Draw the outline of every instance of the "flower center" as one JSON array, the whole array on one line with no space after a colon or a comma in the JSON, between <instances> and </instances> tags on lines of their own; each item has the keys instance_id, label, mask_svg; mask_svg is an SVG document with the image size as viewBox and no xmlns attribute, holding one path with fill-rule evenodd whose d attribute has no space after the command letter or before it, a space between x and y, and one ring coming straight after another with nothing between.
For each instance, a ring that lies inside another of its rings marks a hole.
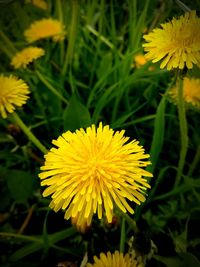
<instances>
[{"instance_id":1,"label":"flower center","mask_svg":"<svg viewBox=\"0 0 200 267\"><path fill-rule=\"evenodd\" d=\"M88 168L91 172L95 173L93 172L97 172L96 171L100 166L100 161L98 157L96 156L91 157L88 161Z\"/></svg>"}]
</instances>

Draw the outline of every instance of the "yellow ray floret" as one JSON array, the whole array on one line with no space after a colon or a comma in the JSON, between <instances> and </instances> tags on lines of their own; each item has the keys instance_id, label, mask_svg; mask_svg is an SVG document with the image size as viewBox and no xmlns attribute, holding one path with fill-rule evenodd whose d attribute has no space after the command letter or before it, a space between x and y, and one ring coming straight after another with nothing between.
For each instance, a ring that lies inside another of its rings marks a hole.
<instances>
[{"instance_id":1,"label":"yellow ray floret","mask_svg":"<svg viewBox=\"0 0 200 267\"><path fill-rule=\"evenodd\" d=\"M0 115L4 118L6 118L8 113L10 113L14 112L15 108L21 106L26 103L27 99L28 99L28 95L30 92L28 86L23 80L11 75L9 77L3 76L5 75L0 75Z\"/></svg>"},{"instance_id":2,"label":"yellow ray floret","mask_svg":"<svg viewBox=\"0 0 200 267\"><path fill-rule=\"evenodd\" d=\"M143 265L138 263L137 261L132 259L128 254L123 255L125 254L118 252L120 251L115 251L112 255L111 252L107 252L107 254L103 253L100 253L100 257L99 258L95 256L94 257L94 262L93 264L89 263L87 263L86 267L142 267Z\"/></svg>"},{"instance_id":3,"label":"yellow ray floret","mask_svg":"<svg viewBox=\"0 0 200 267\"><path fill-rule=\"evenodd\" d=\"M183 98L185 102L185 103L194 108L200 109L200 79L194 78L185 77L183 80ZM176 86L169 90L169 95L171 99L175 101L176 104L178 100L178 87Z\"/></svg>"},{"instance_id":4,"label":"yellow ray floret","mask_svg":"<svg viewBox=\"0 0 200 267\"><path fill-rule=\"evenodd\" d=\"M26 39L29 43L42 39L52 37L53 41L57 42L58 41L63 40L65 34L64 29L64 25L57 20L50 18L46 19L44 19L33 22L27 30L25 30L24 35Z\"/></svg>"},{"instance_id":5,"label":"yellow ray floret","mask_svg":"<svg viewBox=\"0 0 200 267\"><path fill-rule=\"evenodd\" d=\"M26 68L28 64L33 62L35 60L44 55L45 53L44 49L36 47L28 47L24 49L16 54L12 59L11 64L15 69L22 68Z\"/></svg>"},{"instance_id":6,"label":"yellow ray floret","mask_svg":"<svg viewBox=\"0 0 200 267\"><path fill-rule=\"evenodd\" d=\"M129 138L124 136L124 131L118 131L114 132L108 125L103 127L101 122L97 128L93 125L85 130L82 128L73 133L68 131L63 134L57 140L53 140L53 144L58 148L52 148L45 157L45 165L40 169L43 171L39 176L42 180L40 185L47 186L43 194L44 197L51 195L52 199L50 207L56 211L60 209L65 210L65 219L76 218L77 225L83 225L87 219L87 225L90 225L93 214L97 213L99 220L104 213L107 218L108 222L112 222L113 210L115 204L124 212L134 213L133 209L127 201L127 199L139 204L145 200L143 190L150 187L146 179L142 176L150 177L153 175L141 168L150 164L150 161L144 161L150 156L144 153L144 149L138 145L138 141L135 140L127 142Z\"/></svg>"},{"instance_id":7,"label":"yellow ray floret","mask_svg":"<svg viewBox=\"0 0 200 267\"><path fill-rule=\"evenodd\" d=\"M169 22L161 24L161 28L157 28L148 34L144 35L144 38L146 42L143 46L145 51L147 52L146 57L148 60L152 60L152 62L156 62L162 60L160 67L162 68L167 67L168 71L174 68L182 69L186 66L188 69L192 69L194 64L200 64L200 18L197 16L195 11L191 11L186 13L178 18L179 19L174 18Z\"/></svg>"}]
</instances>

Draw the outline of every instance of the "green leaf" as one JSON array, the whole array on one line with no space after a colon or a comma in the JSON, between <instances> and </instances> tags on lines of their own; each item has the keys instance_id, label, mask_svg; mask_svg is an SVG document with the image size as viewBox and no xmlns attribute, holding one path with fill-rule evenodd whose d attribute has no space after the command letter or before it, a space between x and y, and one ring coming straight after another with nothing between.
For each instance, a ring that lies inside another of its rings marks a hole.
<instances>
[{"instance_id":1,"label":"green leaf","mask_svg":"<svg viewBox=\"0 0 200 267\"><path fill-rule=\"evenodd\" d=\"M112 53L108 52L110 53L105 54L102 59L100 63L99 67L97 71L97 76L99 79L108 73L112 68Z\"/></svg>"},{"instance_id":2,"label":"green leaf","mask_svg":"<svg viewBox=\"0 0 200 267\"><path fill-rule=\"evenodd\" d=\"M70 227L70 228L51 234L48 235L48 244L46 244L46 240L44 238L44 233L43 236L35 237L28 236L22 235L16 235L16 233L13 237L26 241L33 241L32 243L26 244L21 248L16 251L12 254L10 259L13 261L17 261L37 251L44 249L44 253L46 249L46 245L48 245L47 249L48 248L51 247L58 250L62 250L67 253L74 255L79 255L79 251L72 249L74 248L63 248L63 249L55 245L54 244L62 240L69 238L77 233L77 232L74 227Z\"/></svg>"},{"instance_id":3,"label":"green leaf","mask_svg":"<svg viewBox=\"0 0 200 267\"><path fill-rule=\"evenodd\" d=\"M182 265L180 264L182 264L180 259L177 257L165 257L157 255L156 255L152 258L154 258L159 261L163 263L168 267L182 267Z\"/></svg>"},{"instance_id":4,"label":"green leaf","mask_svg":"<svg viewBox=\"0 0 200 267\"><path fill-rule=\"evenodd\" d=\"M154 130L153 139L150 151L150 158L152 163L153 164L147 167L147 171L152 172L153 172L159 157L161 150L162 152L162 147L164 139L165 125L165 112L166 102L166 98L167 97L163 96L157 109L157 111L154 126Z\"/></svg>"},{"instance_id":5,"label":"green leaf","mask_svg":"<svg viewBox=\"0 0 200 267\"><path fill-rule=\"evenodd\" d=\"M43 243L34 242L34 243L29 244L24 246L20 249L13 253L10 258L11 261L18 261L18 260L23 258L37 251L42 249L44 245Z\"/></svg>"},{"instance_id":6,"label":"green leaf","mask_svg":"<svg viewBox=\"0 0 200 267\"><path fill-rule=\"evenodd\" d=\"M6 174L6 179L8 187L8 188L13 199L18 203L26 203L26 202L31 195L32 195L34 183L34 178L30 173L22 171L16 170L11 170L13 171L8 171Z\"/></svg>"},{"instance_id":7,"label":"green leaf","mask_svg":"<svg viewBox=\"0 0 200 267\"><path fill-rule=\"evenodd\" d=\"M198 259L193 255L191 253L185 252L184 253L180 253L179 255L181 258L183 262L182 263L182 267L189 267L191 266L200 267L200 263Z\"/></svg>"},{"instance_id":8,"label":"green leaf","mask_svg":"<svg viewBox=\"0 0 200 267\"><path fill-rule=\"evenodd\" d=\"M68 107L65 109L63 117L64 119L64 131L69 130L73 131L82 127L87 127L89 126L91 122L90 118L90 114L88 110L77 98L75 94L73 94L70 100Z\"/></svg>"}]
</instances>

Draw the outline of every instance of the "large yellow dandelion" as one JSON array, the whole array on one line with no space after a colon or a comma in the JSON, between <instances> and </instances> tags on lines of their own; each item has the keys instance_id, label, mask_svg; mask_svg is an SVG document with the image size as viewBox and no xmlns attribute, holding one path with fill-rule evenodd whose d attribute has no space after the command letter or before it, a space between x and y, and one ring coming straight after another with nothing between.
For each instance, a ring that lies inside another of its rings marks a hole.
<instances>
[{"instance_id":1,"label":"large yellow dandelion","mask_svg":"<svg viewBox=\"0 0 200 267\"><path fill-rule=\"evenodd\" d=\"M112 254L109 252L108 251L106 255L105 253L100 253L100 257L99 258L95 256L94 257L94 262L93 264L89 263L87 263L86 267L142 267L143 265L138 263L137 261L132 259L128 254L123 255L125 254L118 252L120 251L116 251Z\"/></svg>"},{"instance_id":2,"label":"large yellow dandelion","mask_svg":"<svg viewBox=\"0 0 200 267\"><path fill-rule=\"evenodd\" d=\"M44 49L36 47L28 47L24 49L16 54L12 59L11 64L15 69L22 68L26 68L28 64L33 62L35 60L44 55L45 53Z\"/></svg>"},{"instance_id":3,"label":"large yellow dandelion","mask_svg":"<svg viewBox=\"0 0 200 267\"><path fill-rule=\"evenodd\" d=\"M160 67L162 68L167 67L168 70L175 68L183 69L185 66L189 69L193 68L193 64L200 64L200 18L196 16L196 11L192 11L186 13L178 18L179 19L174 18L169 22L161 24L161 28L157 28L148 34L144 35L144 39L148 42L143 45L146 52L147 50L146 58L154 63L158 61L162 60Z\"/></svg>"},{"instance_id":4,"label":"large yellow dandelion","mask_svg":"<svg viewBox=\"0 0 200 267\"><path fill-rule=\"evenodd\" d=\"M20 107L24 104L25 104L28 98L28 94L30 93L28 86L23 80L11 75L9 77L3 76L5 75L0 75L0 113L3 118L7 118L7 113L11 113L15 111L15 107Z\"/></svg>"},{"instance_id":5,"label":"large yellow dandelion","mask_svg":"<svg viewBox=\"0 0 200 267\"><path fill-rule=\"evenodd\" d=\"M141 168L150 164L150 161L142 161L150 156L144 153L144 148L138 145L138 141L135 140L128 142L129 138L124 136L124 130L115 132L107 125L103 127L101 122L97 128L93 125L85 130L82 128L73 133L69 131L66 132L56 140L52 142L57 148L52 148L45 157L45 165L40 169L43 171L39 176L42 180L40 185L48 186L43 193L44 197L51 195L52 199L50 207L56 211L60 209L65 210L65 219L76 218L77 225L85 224L85 220L87 220L87 225L90 225L93 214L97 213L99 220L104 213L109 223L112 221L114 205L115 203L124 213L128 211L133 214L135 212L126 199L139 204L145 200L143 190L150 187L146 179L142 176L151 177L153 175Z\"/></svg>"},{"instance_id":6,"label":"large yellow dandelion","mask_svg":"<svg viewBox=\"0 0 200 267\"><path fill-rule=\"evenodd\" d=\"M183 99L188 106L189 106L200 109L200 79L194 78L184 77L183 82ZM177 86L176 86L169 90L169 95L172 100L176 103L178 102L178 90Z\"/></svg>"},{"instance_id":7,"label":"large yellow dandelion","mask_svg":"<svg viewBox=\"0 0 200 267\"><path fill-rule=\"evenodd\" d=\"M53 41L57 42L58 41L62 40L64 37L65 32L64 31L64 25L62 25L60 21L51 18L45 19L47 18L33 22L27 30L25 30L24 34L26 39L29 43L42 39L50 37L52 37Z\"/></svg>"}]
</instances>

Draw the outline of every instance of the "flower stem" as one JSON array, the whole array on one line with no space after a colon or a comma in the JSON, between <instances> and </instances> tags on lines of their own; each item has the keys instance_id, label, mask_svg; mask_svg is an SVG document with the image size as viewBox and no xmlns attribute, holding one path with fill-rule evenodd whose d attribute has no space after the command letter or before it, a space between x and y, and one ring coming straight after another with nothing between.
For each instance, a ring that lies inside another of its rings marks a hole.
<instances>
[{"instance_id":1,"label":"flower stem","mask_svg":"<svg viewBox=\"0 0 200 267\"><path fill-rule=\"evenodd\" d=\"M98 38L111 49L114 50L115 46L105 37L102 35L91 26L88 24L87 23L86 28L86 29L91 33ZM120 53L118 53L121 58L124 58L123 54L119 52Z\"/></svg>"},{"instance_id":2,"label":"flower stem","mask_svg":"<svg viewBox=\"0 0 200 267\"><path fill-rule=\"evenodd\" d=\"M120 252L124 253L125 245L126 236L125 229L125 219L126 218L122 217L121 228L120 243Z\"/></svg>"},{"instance_id":3,"label":"flower stem","mask_svg":"<svg viewBox=\"0 0 200 267\"><path fill-rule=\"evenodd\" d=\"M193 173L196 167L197 167L200 160L200 145L199 145L196 152L195 156L190 166L187 176L191 176Z\"/></svg>"},{"instance_id":4,"label":"flower stem","mask_svg":"<svg viewBox=\"0 0 200 267\"><path fill-rule=\"evenodd\" d=\"M63 25L63 9L62 5L61 0L57 0L56 2L57 6L57 11L59 20L62 25ZM60 40L60 61L61 65L63 64L64 54L64 40Z\"/></svg>"},{"instance_id":5,"label":"flower stem","mask_svg":"<svg viewBox=\"0 0 200 267\"><path fill-rule=\"evenodd\" d=\"M60 99L67 104L68 104L68 101L54 88L44 77L37 69L35 72L38 77L47 88Z\"/></svg>"},{"instance_id":6,"label":"flower stem","mask_svg":"<svg viewBox=\"0 0 200 267\"><path fill-rule=\"evenodd\" d=\"M180 130L180 134L181 144L180 155L178 165L178 169L176 177L175 186L177 186L180 182L181 177L183 173L183 170L185 162L188 146L188 133L186 116L184 99L183 98L183 81L182 76L181 78L179 74L177 81L178 85L178 111Z\"/></svg>"},{"instance_id":7,"label":"flower stem","mask_svg":"<svg viewBox=\"0 0 200 267\"><path fill-rule=\"evenodd\" d=\"M18 51L17 50L14 46L12 42L10 40L4 33L1 29L0 31L0 36L1 38L4 42L11 52L13 54L14 54Z\"/></svg>"},{"instance_id":8,"label":"flower stem","mask_svg":"<svg viewBox=\"0 0 200 267\"><path fill-rule=\"evenodd\" d=\"M19 126L26 135L31 142L43 153L46 154L48 151L35 136L31 131L24 123L17 114L17 113L13 112L11 116L12 116L11 118L13 121L14 122Z\"/></svg>"},{"instance_id":9,"label":"flower stem","mask_svg":"<svg viewBox=\"0 0 200 267\"><path fill-rule=\"evenodd\" d=\"M67 71L68 66L71 62L73 55L75 43L76 36L77 30L78 18L79 4L77 0L73 0L71 1L72 5L72 17L70 30L69 35L69 41L66 53L65 60L63 66L62 73L62 77L64 78Z\"/></svg>"}]
</instances>

